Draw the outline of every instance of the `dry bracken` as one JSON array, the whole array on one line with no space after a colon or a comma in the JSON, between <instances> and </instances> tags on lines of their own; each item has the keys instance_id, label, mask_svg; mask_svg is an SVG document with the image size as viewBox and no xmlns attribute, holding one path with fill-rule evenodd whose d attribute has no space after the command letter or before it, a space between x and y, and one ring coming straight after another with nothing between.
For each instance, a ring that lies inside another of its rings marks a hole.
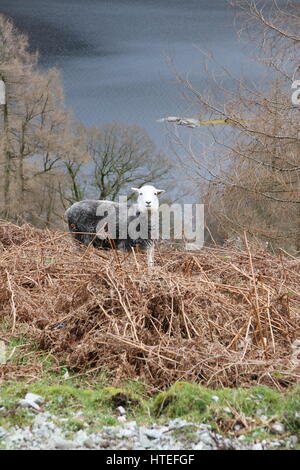
<instances>
[{"instance_id":1,"label":"dry bracken","mask_svg":"<svg viewBox=\"0 0 300 470\"><path fill-rule=\"evenodd\" d=\"M20 227L4 222L0 224L0 320L10 324L6 339L15 334L19 326L28 325L26 336L70 369L83 373L103 369L112 375L114 383L126 379L138 378L144 381L150 390L162 389L178 380L188 380L211 387L247 386L259 383L282 389L300 381L300 361L293 354L293 344L300 335L300 261L284 253L271 254L260 248L250 247L246 241L244 250L229 248L205 248L196 252L182 251L165 247L158 248L156 260L157 268L149 274L144 254L137 253L133 255L76 246L68 233L36 229L29 225ZM9 368L9 363L2 367L2 376ZM26 375L26 366L20 368Z\"/></svg>"}]
</instances>

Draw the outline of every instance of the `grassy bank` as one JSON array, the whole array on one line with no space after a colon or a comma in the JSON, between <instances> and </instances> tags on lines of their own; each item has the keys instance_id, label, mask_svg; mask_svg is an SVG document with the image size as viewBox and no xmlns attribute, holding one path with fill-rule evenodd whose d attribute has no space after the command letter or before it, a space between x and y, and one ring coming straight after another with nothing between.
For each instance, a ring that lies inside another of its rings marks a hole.
<instances>
[{"instance_id":1,"label":"grassy bank","mask_svg":"<svg viewBox=\"0 0 300 470\"><path fill-rule=\"evenodd\" d=\"M279 392L270 387L259 385L248 388L234 388L210 389L194 383L179 381L164 391L154 391L150 394L145 384L138 380L124 381L117 386L110 386L114 378L104 373L74 374L61 364L58 368L54 359L46 353L42 354L32 346L30 353L24 356L21 352L23 344L28 349L28 343L24 337L11 341L9 352L15 351L10 360L16 365L28 366L27 360L35 355L40 367L37 377L33 374L18 380L2 380L0 391L0 427L7 429L15 425L24 426L31 423L36 413L46 410L56 417L64 418L64 430L71 434L81 429L85 429L91 432L99 430L103 425L117 425L120 414L117 407L122 406L126 409L126 420L135 420L139 424L164 423L171 419L181 418L191 422L211 424L213 430L225 435L238 437L242 435L249 441L284 438L294 435L300 436L300 386L296 385L285 392ZM40 411L36 411L20 407L17 403L29 392L41 395L45 400ZM282 430L277 432L273 425L282 424ZM192 438L193 432L192 427L188 438Z\"/></svg>"}]
</instances>

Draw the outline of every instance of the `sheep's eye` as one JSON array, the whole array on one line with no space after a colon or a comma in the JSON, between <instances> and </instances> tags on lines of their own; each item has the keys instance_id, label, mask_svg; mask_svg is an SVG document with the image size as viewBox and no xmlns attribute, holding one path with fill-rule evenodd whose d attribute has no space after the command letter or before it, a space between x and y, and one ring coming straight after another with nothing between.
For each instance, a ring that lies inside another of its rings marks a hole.
<instances>
[{"instance_id":1,"label":"sheep's eye","mask_svg":"<svg viewBox=\"0 0 300 470\"><path fill-rule=\"evenodd\" d=\"M157 192L155 192L154 195L157 196Z\"/></svg>"},{"instance_id":2,"label":"sheep's eye","mask_svg":"<svg viewBox=\"0 0 300 470\"><path fill-rule=\"evenodd\" d=\"M139 195L142 195L142 192L140 192Z\"/></svg>"}]
</instances>

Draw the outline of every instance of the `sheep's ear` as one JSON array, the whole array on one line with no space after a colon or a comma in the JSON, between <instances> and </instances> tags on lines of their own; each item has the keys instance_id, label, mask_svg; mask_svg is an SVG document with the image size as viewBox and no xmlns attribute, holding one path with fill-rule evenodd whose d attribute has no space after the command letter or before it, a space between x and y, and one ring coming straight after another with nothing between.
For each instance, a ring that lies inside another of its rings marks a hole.
<instances>
[{"instance_id":1,"label":"sheep's ear","mask_svg":"<svg viewBox=\"0 0 300 470\"><path fill-rule=\"evenodd\" d=\"M165 190L156 190L157 194L159 195L165 193Z\"/></svg>"},{"instance_id":2,"label":"sheep's ear","mask_svg":"<svg viewBox=\"0 0 300 470\"><path fill-rule=\"evenodd\" d=\"M140 191L140 189L138 188L132 187L131 190L132 190L139 193Z\"/></svg>"}]
</instances>

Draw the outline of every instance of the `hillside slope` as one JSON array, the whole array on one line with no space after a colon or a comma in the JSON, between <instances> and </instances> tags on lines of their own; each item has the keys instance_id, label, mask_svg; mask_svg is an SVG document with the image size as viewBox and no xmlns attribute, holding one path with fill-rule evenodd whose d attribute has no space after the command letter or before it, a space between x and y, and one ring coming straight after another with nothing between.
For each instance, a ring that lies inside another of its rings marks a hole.
<instances>
[{"instance_id":1,"label":"hillside slope","mask_svg":"<svg viewBox=\"0 0 300 470\"><path fill-rule=\"evenodd\" d=\"M157 266L152 273L148 272L144 255L99 251L91 247L78 249L67 233L38 230L28 225L20 227L3 222L0 226L0 339L9 342L11 337L21 333L40 350L47 350L58 362L75 371L104 370L111 375L114 383L126 378L140 378L151 390L164 388L179 380L194 382L213 388L265 384L281 390L299 381L300 373L297 339L300 339L300 261L285 254L271 254L261 249L206 248L197 252L176 251L165 248L158 249L156 259ZM0 368L2 377L25 375L35 361L16 366L9 361Z\"/></svg>"}]
</instances>

